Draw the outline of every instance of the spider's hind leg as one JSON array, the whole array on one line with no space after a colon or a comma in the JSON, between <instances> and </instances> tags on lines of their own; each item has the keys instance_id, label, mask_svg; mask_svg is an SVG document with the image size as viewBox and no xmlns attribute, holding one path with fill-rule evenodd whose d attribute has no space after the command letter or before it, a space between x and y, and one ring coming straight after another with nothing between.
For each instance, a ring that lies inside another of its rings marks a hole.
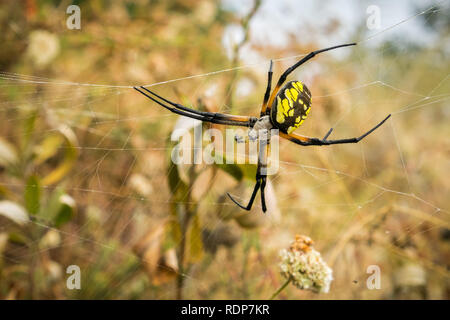
<instances>
[{"instance_id":1,"label":"spider's hind leg","mask_svg":"<svg viewBox=\"0 0 450 320\"><path fill-rule=\"evenodd\" d=\"M245 210L250 211L254 202L257 193L260 188L261 192L261 201L262 209L264 213L267 211L265 199L265 195L264 191L266 184L266 176L264 175L260 175L258 174L256 178L256 183L252 193L251 197L247 206L243 206L238 202L227 192L227 194L232 201L241 208Z\"/></svg>"},{"instance_id":2,"label":"spider's hind leg","mask_svg":"<svg viewBox=\"0 0 450 320\"><path fill-rule=\"evenodd\" d=\"M252 206L259 188L261 191L261 201L262 209L264 213L267 211L265 200L265 196L264 191L266 185L267 167L267 158L269 151L270 146L268 142L268 135L267 130L260 130L255 136L256 139L259 139L259 144L258 161L256 173L256 183L251 197L247 206L245 207L240 204L228 193L227 193L231 200L241 208L246 210L250 210ZM252 141L252 131L256 131L252 129L248 135L248 139Z\"/></svg>"},{"instance_id":3,"label":"spider's hind leg","mask_svg":"<svg viewBox=\"0 0 450 320\"><path fill-rule=\"evenodd\" d=\"M262 211L265 213L267 211L265 199L265 194L264 190L266 185L266 176L262 176L261 189L261 199Z\"/></svg>"},{"instance_id":4,"label":"spider's hind leg","mask_svg":"<svg viewBox=\"0 0 450 320\"><path fill-rule=\"evenodd\" d=\"M261 180L259 179L257 179L252 195L247 206L245 207L243 206L239 203L227 192L227 194L232 201L241 208L245 210L250 211L252 207L254 201L259 188L261 184Z\"/></svg>"}]
</instances>

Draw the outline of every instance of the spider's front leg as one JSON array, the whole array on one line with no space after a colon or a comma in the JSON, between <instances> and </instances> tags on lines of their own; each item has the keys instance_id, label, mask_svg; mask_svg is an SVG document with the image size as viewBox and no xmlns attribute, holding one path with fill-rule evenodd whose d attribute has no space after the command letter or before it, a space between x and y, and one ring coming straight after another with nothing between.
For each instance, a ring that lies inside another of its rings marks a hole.
<instances>
[{"instance_id":1,"label":"spider's front leg","mask_svg":"<svg viewBox=\"0 0 450 320\"><path fill-rule=\"evenodd\" d=\"M156 103L168 110L174 113L179 115L184 116L206 122L225 125L242 126L246 127L253 126L258 119L254 117L242 116L218 113L201 111L186 107L180 104L171 101L166 99L145 87L141 86L142 87L132 87L137 91Z\"/></svg>"}]
</instances>

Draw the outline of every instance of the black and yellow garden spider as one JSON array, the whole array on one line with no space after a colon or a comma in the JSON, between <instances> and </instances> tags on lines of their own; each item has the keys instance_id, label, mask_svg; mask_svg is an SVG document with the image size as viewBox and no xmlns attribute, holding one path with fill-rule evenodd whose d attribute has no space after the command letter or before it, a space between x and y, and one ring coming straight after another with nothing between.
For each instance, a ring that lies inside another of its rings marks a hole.
<instances>
[{"instance_id":1,"label":"black and yellow garden spider","mask_svg":"<svg viewBox=\"0 0 450 320\"><path fill-rule=\"evenodd\" d=\"M250 128L249 136L261 139L261 132L264 132L265 149L259 151L256 176L256 183L247 206L240 205L228 192L227 194L233 202L243 209L250 211L259 188L261 191L261 203L263 212L266 212L266 206L264 192L266 184L266 172L267 159L270 137L267 133L272 129L278 129L281 137L303 146L309 146L314 145L318 146L335 144L356 143L363 139L383 124L391 115L389 115L374 127L359 137L333 140L327 140L334 128L330 129L322 139L305 137L294 133L307 117L311 106L311 94L308 88L301 81L290 81L280 90L288 75L301 65L320 53L342 47L356 45L356 43L350 43L313 51L286 70L280 77L274 89L271 93L272 73L272 60L268 73L268 81L259 118L255 117L234 115L200 111L189 108L177 103L173 103L144 87L133 87L139 92L158 104L172 112L187 117L221 125L244 126Z\"/></svg>"}]
</instances>

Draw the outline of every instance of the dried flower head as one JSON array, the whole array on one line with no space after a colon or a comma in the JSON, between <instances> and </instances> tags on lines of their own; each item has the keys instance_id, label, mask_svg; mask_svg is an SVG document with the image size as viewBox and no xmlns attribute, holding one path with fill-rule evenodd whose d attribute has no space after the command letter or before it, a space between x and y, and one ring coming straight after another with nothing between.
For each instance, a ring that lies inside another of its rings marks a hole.
<instances>
[{"instance_id":1,"label":"dried flower head","mask_svg":"<svg viewBox=\"0 0 450 320\"><path fill-rule=\"evenodd\" d=\"M281 262L279 265L282 276L291 280L292 283L300 289L311 290L315 292L321 292L328 293L332 278L332 270L323 260L320 253L312 247L313 242L308 236L297 235L295 241L293 242L288 250L284 249L280 251Z\"/></svg>"},{"instance_id":2,"label":"dried flower head","mask_svg":"<svg viewBox=\"0 0 450 320\"><path fill-rule=\"evenodd\" d=\"M27 51L28 55L37 66L41 67L45 66L51 62L58 54L60 50L59 41L58 37L56 35L45 30L36 30L31 32L29 36L29 45Z\"/></svg>"}]
</instances>

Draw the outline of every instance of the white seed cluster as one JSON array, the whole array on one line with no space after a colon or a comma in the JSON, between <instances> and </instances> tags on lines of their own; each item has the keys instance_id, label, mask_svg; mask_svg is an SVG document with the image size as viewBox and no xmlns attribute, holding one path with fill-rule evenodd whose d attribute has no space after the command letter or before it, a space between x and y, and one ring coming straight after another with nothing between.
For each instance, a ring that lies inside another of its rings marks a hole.
<instances>
[{"instance_id":1,"label":"white seed cluster","mask_svg":"<svg viewBox=\"0 0 450 320\"><path fill-rule=\"evenodd\" d=\"M311 290L318 293L321 292L326 293L329 291L330 285L333 279L332 270L323 260L320 253L309 246L302 244L302 246L298 246L299 237L298 237L289 250L284 249L280 251L281 263L279 264L281 275L287 279L290 278L292 283L300 289Z\"/></svg>"}]
</instances>

